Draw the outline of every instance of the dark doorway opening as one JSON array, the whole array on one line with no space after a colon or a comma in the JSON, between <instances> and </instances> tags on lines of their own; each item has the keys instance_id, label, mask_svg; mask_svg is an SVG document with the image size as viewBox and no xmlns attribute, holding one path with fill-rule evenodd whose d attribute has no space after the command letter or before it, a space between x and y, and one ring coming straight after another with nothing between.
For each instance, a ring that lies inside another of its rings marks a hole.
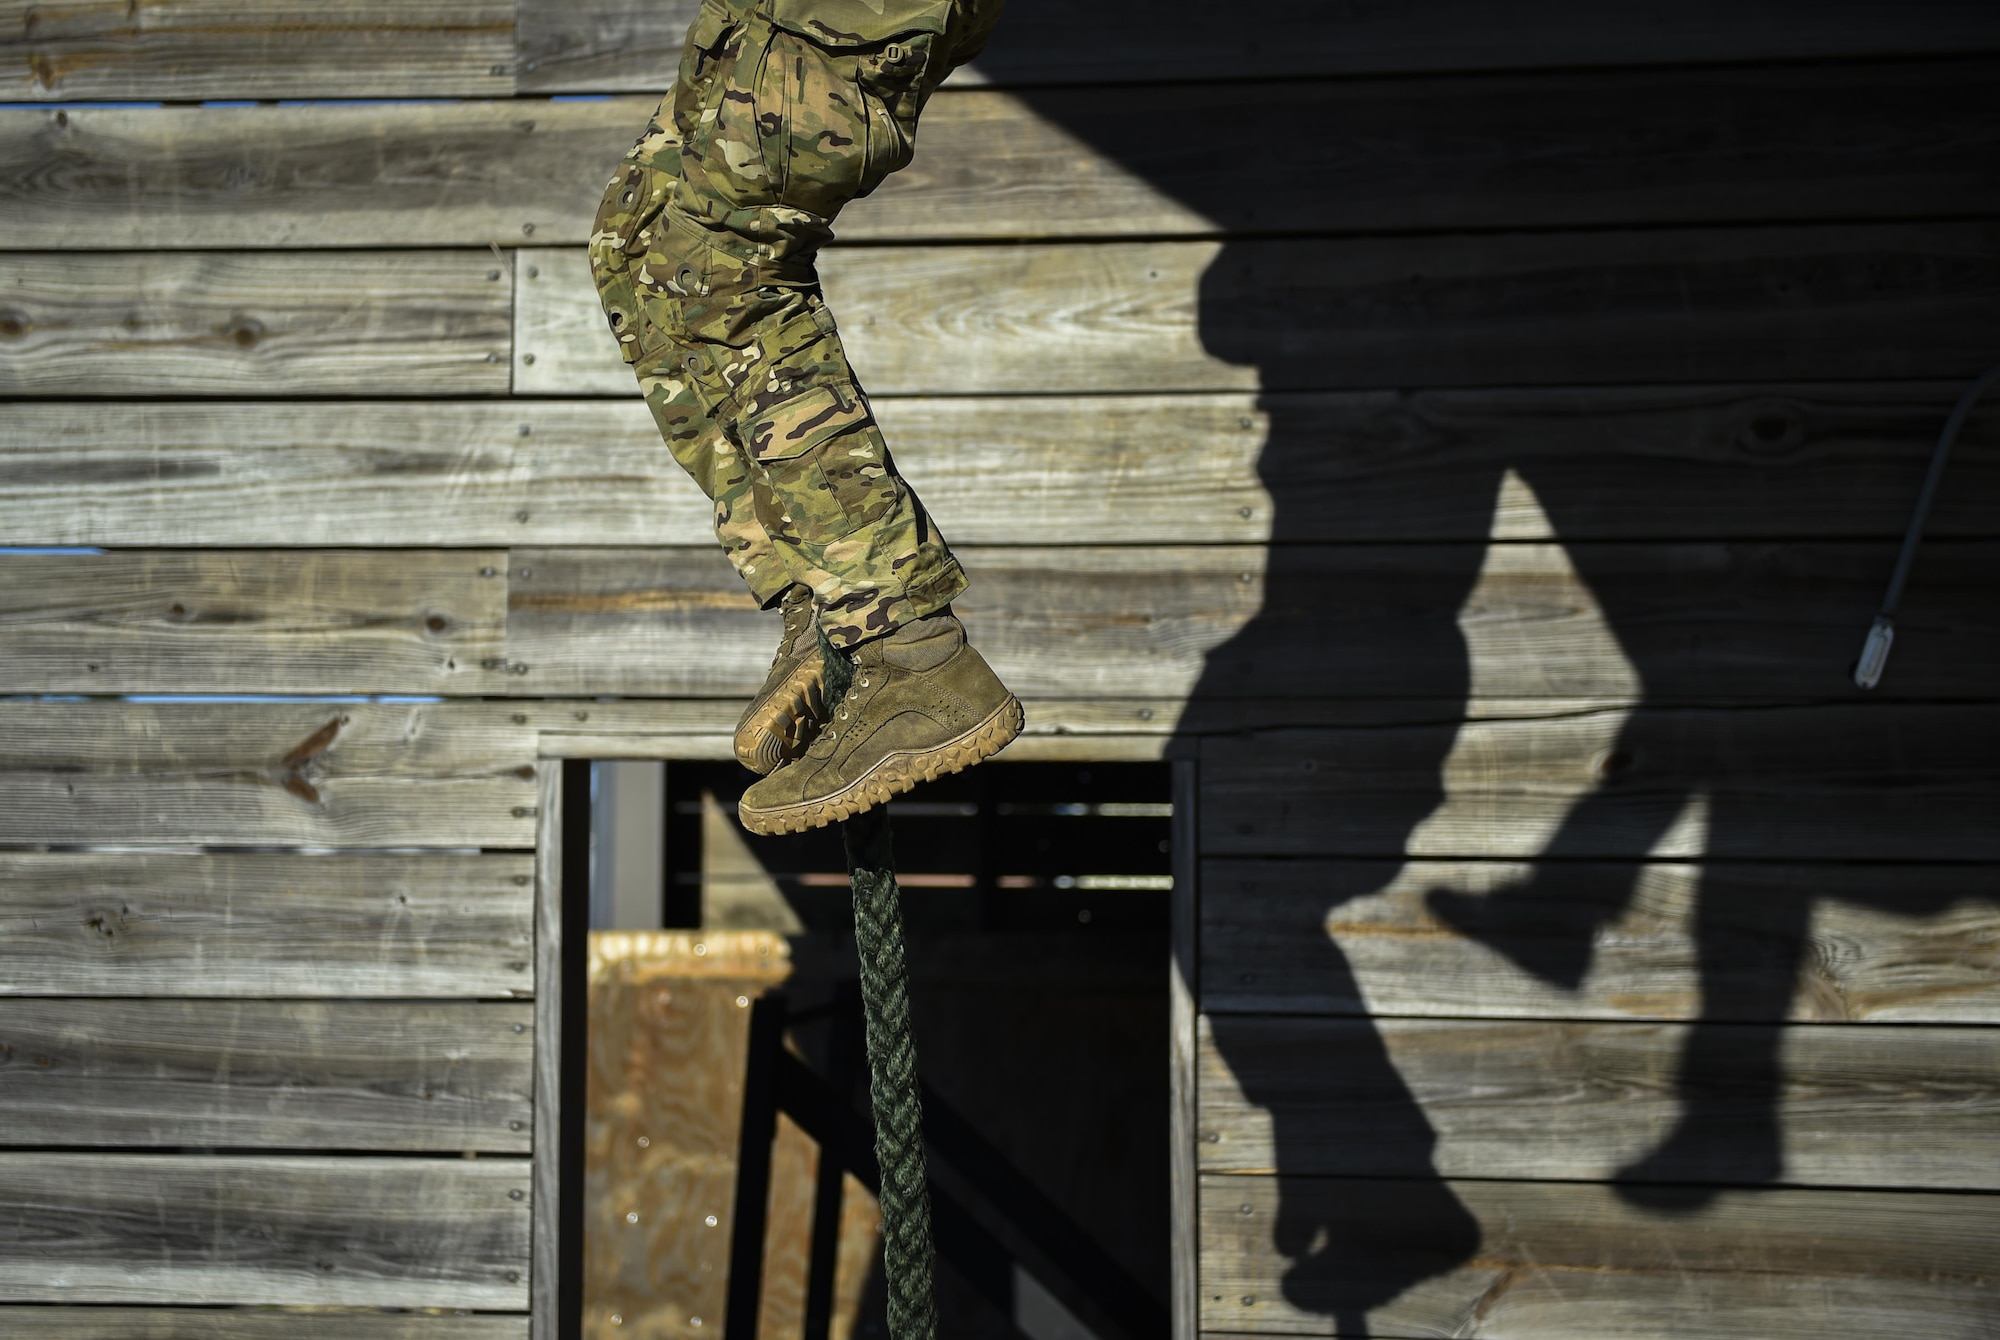
<instances>
[{"instance_id":1,"label":"dark doorway opening","mask_svg":"<svg viewBox=\"0 0 2000 1340\"><path fill-rule=\"evenodd\" d=\"M1167 764L996 764L936 782L890 807L911 952L912 996L938 1224L941 1332L976 1340L1113 1340L1166 1333L1170 1267L1169 1004L1173 813ZM849 892L838 830L760 839L736 824L735 801L754 778L732 763L669 761L661 773L597 767L593 907L639 909L654 925L601 932L600 946L682 960L687 976L630 962L620 972L647 983L643 1024L593 976L589 1118L586 1225L584 1334L626 1334L652 1303L638 1293L683 1288L729 1297L728 1337L886 1335L872 1205L865 1066L858 1027ZM689 1199L705 1174L710 1202L725 1198L718 1168L672 1176L622 1167L658 1153L640 1089L682 1102L699 1091L743 1114L732 1134L728 1213ZM602 1260L691 1239L670 1225L636 1233L664 1213L718 1224L685 1271L657 1260ZM707 1029L723 1041L705 1052L682 1046L679 1088L659 1071L677 1032ZM612 889L624 858L658 879L658 902ZM647 1077L629 1083L638 1048L651 1048ZM658 815L657 834L634 833L642 810ZM745 1293L745 1248L749 1253L759 1288ZM730 956L764 955L731 977ZM617 834L602 821L613 810L625 817Z\"/></svg>"}]
</instances>

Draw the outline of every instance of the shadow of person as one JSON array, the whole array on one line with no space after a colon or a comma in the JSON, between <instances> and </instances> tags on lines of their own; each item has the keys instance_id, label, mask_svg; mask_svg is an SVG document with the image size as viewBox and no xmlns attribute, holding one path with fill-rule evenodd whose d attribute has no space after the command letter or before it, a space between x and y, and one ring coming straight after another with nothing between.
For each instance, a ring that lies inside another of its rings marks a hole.
<instances>
[{"instance_id":1,"label":"shadow of person","mask_svg":"<svg viewBox=\"0 0 2000 1340\"><path fill-rule=\"evenodd\" d=\"M1849 534L1898 535L1908 496L1863 497L1881 473L1816 478L1801 400L1716 389L1709 410L1688 411L1671 387L1627 410L1703 440L1622 448L1619 424L1601 425L1596 448L1541 451L1508 432L1454 421L1446 393L1327 394L1331 387L1410 384L1429 340L1442 350L1493 310L1454 307L1455 294L1386 263L1374 279L1317 284L1308 243L1242 235L1262 222L1251 202L1280 188L1288 229L1315 230L1284 139L1329 132L1293 124L1193 164L1175 136L1150 134L1110 98L1028 87L1018 95L1036 112L1229 233L1201 278L1197 314L1202 347L1222 362L1255 369L1269 432L1256 467L1272 505L1261 610L1208 656L1179 727L1189 741L1253 727L1287 728L1301 704L1331 698L1468 702L1473 681L1459 615L1480 577L1485 533L1510 470L1532 488L1641 689L1594 786L1569 809L1523 883L1482 900L1436 890L1432 913L1542 980L1574 991L1592 967L1598 934L1630 908L1646 859L1692 802L1705 803L1709 860L1815 859L1828 793L1818 781L1793 789L1786 779L1836 773L1857 779L1837 802L1851 816L1880 800L1917 753L1964 755L1934 719L1856 716L1847 740L1809 739L1820 727L1772 707L1762 719L1715 704L1736 696L1820 709L1859 697L1845 674L1872 609L1876 577L1838 587L1851 607L1808 627L1781 604L1788 590L1812 589L1827 615L1826 583L1808 572L1758 587L1779 547L1713 542L1708 566L1635 562L1632 537L1714 536L1717 498L1767 536L1827 534L1817 508L1837 507ZM1720 1186L1762 1185L1781 1178L1780 1047L1822 890L1813 879L1743 881L1706 870L1692 920L1702 1004L1679 1059L1680 1121L1668 1139L1619 1174L1621 1194L1659 1212L1700 1208ZM1281 1199L1272 1243L1289 1262L1282 1288L1292 1306L1332 1318L1337 1335L1367 1335L1366 1312L1468 1261L1479 1247L1478 1225L1435 1168L1436 1131L1377 1036L1324 1073L1319 1103L1364 1109L1381 1146L1399 1151L1394 1214L1385 1217L1358 1177L1353 1197L1293 1194L1297 1177L1319 1171L1312 1114L1262 1086L1247 1065L1256 1019L1216 1012L1212 1038L1252 1103L1270 1110ZM1441 801L1451 730L1409 731L1393 769L1401 789L1338 814L1293 816L1292 829L1339 828L1338 854L1399 860ZM1273 914L1316 959L1299 993L1362 1001L1353 966L1325 929L1329 912L1387 886L1346 886L1336 872ZM1511 349L1486 384L1557 387L1577 381L1575 336L1547 355ZM1706 361L1690 345L1617 375L1629 383L1693 383ZM1069 0L1014 0L999 33L1060 34ZM1913 915L1952 900L1847 881L1844 895ZM1551 320L1590 320L1589 303L1550 280ZM1381 312L1404 353L1372 361L1370 323ZM1010 75L1032 74L1033 56L1016 43L1004 53ZM1329 170L1322 188L1335 215L1341 177ZM1323 244L1353 255L1370 243L1351 237ZM1891 544L1869 557L1886 576ZM1937 825L1904 804L1919 832ZM1261 31L1287 28L1267 7ZM1508 301L1534 301L1526 280ZM1335 365L1336 345L1360 362Z\"/></svg>"}]
</instances>

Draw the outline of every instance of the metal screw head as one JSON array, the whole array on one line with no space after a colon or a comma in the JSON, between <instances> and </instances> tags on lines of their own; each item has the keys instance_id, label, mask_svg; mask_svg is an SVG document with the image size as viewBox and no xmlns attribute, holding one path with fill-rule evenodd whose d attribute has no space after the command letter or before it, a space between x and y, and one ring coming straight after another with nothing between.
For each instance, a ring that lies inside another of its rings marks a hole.
<instances>
[{"instance_id":1,"label":"metal screw head","mask_svg":"<svg viewBox=\"0 0 2000 1340\"><path fill-rule=\"evenodd\" d=\"M531 222L522 224L522 231L524 236L532 236L535 231L535 225Z\"/></svg>"},{"instance_id":2,"label":"metal screw head","mask_svg":"<svg viewBox=\"0 0 2000 1340\"><path fill-rule=\"evenodd\" d=\"M487 279L490 281L497 281L501 276L501 271L498 269L492 269L487 272Z\"/></svg>"},{"instance_id":3,"label":"metal screw head","mask_svg":"<svg viewBox=\"0 0 2000 1340\"><path fill-rule=\"evenodd\" d=\"M521 1034L525 1032L525 1025L520 1023L516 1023L512 1025L512 1032L516 1034Z\"/></svg>"},{"instance_id":4,"label":"metal screw head","mask_svg":"<svg viewBox=\"0 0 2000 1340\"><path fill-rule=\"evenodd\" d=\"M539 270L537 266L530 265L527 269L526 274L527 278L534 279L539 277Z\"/></svg>"},{"instance_id":5,"label":"metal screw head","mask_svg":"<svg viewBox=\"0 0 2000 1340\"><path fill-rule=\"evenodd\" d=\"M705 1225L712 1228L718 1226L718 1217L713 1214L705 1216L704 1221Z\"/></svg>"},{"instance_id":6,"label":"metal screw head","mask_svg":"<svg viewBox=\"0 0 2000 1340\"><path fill-rule=\"evenodd\" d=\"M522 360L525 365L533 365L536 361L536 355L533 353L525 353Z\"/></svg>"},{"instance_id":7,"label":"metal screw head","mask_svg":"<svg viewBox=\"0 0 2000 1340\"><path fill-rule=\"evenodd\" d=\"M520 1276L520 1272L511 1270L506 1273L506 1278L509 1283L519 1282Z\"/></svg>"},{"instance_id":8,"label":"metal screw head","mask_svg":"<svg viewBox=\"0 0 2000 1340\"><path fill-rule=\"evenodd\" d=\"M635 1211L628 1211L625 1217L626 1221L630 1224L637 1224L639 1221L639 1214Z\"/></svg>"},{"instance_id":9,"label":"metal screw head","mask_svg":"<svg viewBox=\"0 0 2000 1340\"><path fill-rule=\"evenodd\" d=\"M509 1191L509 1200L519 1201L524 1198L524 1192L517 1188Z\"/></svg>"},{"instance_id":10,"label":"metal screw head","mask_svg":"<svg viewBox=\"0 0 2000 1340\"><path fill-rule=\"evenodd\" d=\"M527 423L520 423L517 428L517 435L521 437L526 437L531 435L531 425Z\"/></svg>"}]
</instances>

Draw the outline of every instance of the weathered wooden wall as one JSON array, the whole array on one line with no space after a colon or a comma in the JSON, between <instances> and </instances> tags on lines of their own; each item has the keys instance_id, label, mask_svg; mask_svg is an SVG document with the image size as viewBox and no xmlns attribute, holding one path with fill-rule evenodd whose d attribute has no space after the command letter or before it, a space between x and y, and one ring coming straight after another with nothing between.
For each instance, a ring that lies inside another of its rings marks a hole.
<instances>
[{"instance_id":1,"label":"weathered wooden wall","mask_svg":"<svg viewBox=\"0 0 2000 1340\"><path fill-rule=\"evenodd\" d=\"M1213 1335L1990 1336L2000 1332L1991 1167L2000 930L1994 411L1975 417L1949 479L1883 690L1864 697L1845 680L1943 413L2000 346L2000 10L1989 3L1283 6L1223 24L1209 5L1016 0L992 50L933 103L917 164L849 212L825 277L899 456L975 570L965 615L1030 709L1022 756L1192 758L1199 889L1198 1096L1199 1328ZM716 756L771 635L709 547L701 501L665 458L600 328L579 248L601 183L670 75L688 0L452 0L334 6L285 0L0 3L0 536L0 544L103 549L0 558L0 904L7 1153L0 1154L0 1328L24 1336L514 1336L547 1330L553 756ZM442 698L450 701L138 702L144 694Z\"/></svg>"}]
</instances>

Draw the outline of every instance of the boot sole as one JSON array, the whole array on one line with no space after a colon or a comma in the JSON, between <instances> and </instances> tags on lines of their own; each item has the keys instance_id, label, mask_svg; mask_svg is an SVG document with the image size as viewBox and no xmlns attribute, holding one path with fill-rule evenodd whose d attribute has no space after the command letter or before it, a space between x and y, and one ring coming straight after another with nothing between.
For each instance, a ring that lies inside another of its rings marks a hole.
<instances>
[{"instance_id":1,"label":"boot sole","mask_svg":"<svg viewBox=\"0 0 2000 1340\"><path fill-rule=\"evenodd\" d=\"M817 654L808 656L778 687L751 708L734 735L733 748L738 762L756 774L767 775L805 751L818 731L824 716L824 664Z\"/></svg>"},{"instance_id":2,"label":"boot sole","mask_svg":"<svg viewBox=\"0 0 2000 1340\"><path fill-rule=\"evenodd\" d=\"M739 819L748 831L762 835L807 831L850 818L942 775L959 772L999 752L1019 735L1025 721L1020 703L1012 696L979 724L950 741L922 753L894 753L840 791L822 799L768 810L751 810L739 804Z\"/></svg>"}]
</instances>

